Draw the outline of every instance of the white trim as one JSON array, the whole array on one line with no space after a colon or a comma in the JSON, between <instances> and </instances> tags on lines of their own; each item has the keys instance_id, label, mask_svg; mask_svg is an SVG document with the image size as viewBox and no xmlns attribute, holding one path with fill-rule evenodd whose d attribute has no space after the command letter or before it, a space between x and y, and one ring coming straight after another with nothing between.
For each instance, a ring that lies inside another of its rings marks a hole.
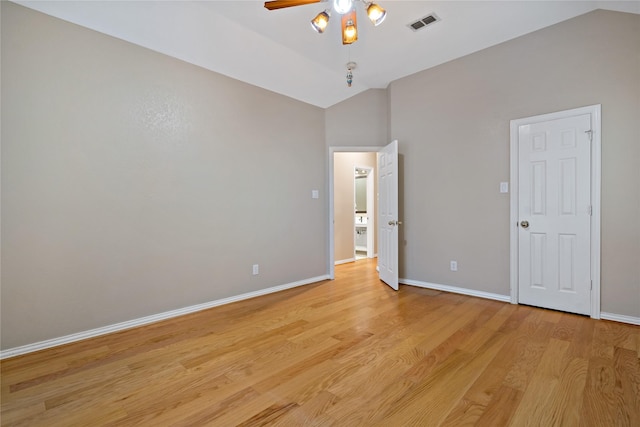
<instances>
[{"instance_id":1,"label":"white trim","mask_svg":"<svg viewBox=\"0 0 640 427\"><path fill-rule=\"evenodd\" d=\"M83 340L96 337L107 334L137 327L185 315L223 305L281 291L329 279L328 275L323 275L290 283L230 297L165 312L132 320L85 331L9 349L0 352L0 360Z\"/></svg>"},{"instance_id":2,"label":"white trim","mask_svg":"<svg viewBox=\"0 0 640 427\"><path fill-rule=\"evenodd\" d=\"M331 281L335 278L335 270L334 225L334 153L339 152L377 152L384 147L376 146L367 146L357 147L347 146L343 147L331 146L328 149L329 162L328 160L328 187L327 192L329 196L328 199L328 216L329 224L328 231L329 235L328 238L327 275Z\"/></svg>"},{"instance_id":3,"label":"white trim","mask_svg":"<svg viewBox=\"0 0 640 427\"><path fill-rule=\"evenodd\" d=\"M510 180L511 184L510 205L510 301L513 305L518 303L518 233L517 224L519 219L518 210L518 127L524 124L530 124L559 119L585 114L591 114L593 140L591 146L591 200L592 206L591 229L591 271L592 285L590 314L591 318L597 319L601 318L601 286L600 282L601 248L600 229L601 219L601 105L597 104L579 108L546 114L513 120L510 121Z\"/></svg>"},{"instance_id":4,"label":"white trim","mask_svg":"<svg viewBox=\"0 0 640 427\"><path fill-rule=\"evenodd\" d=\"M354 262L357 260L354 258L349 258L351 259L347 259L335 261L335 265L345 264L347 263Z\"/></svg>"},{"instance_id":5,"label":"white trim","mask_svg":"<svg viewBox=\"0 0 640 427\"><path fill-rule=\"evenodd\" d=\"M507 303L511 301L511 297L508 295L494 294L481 291L477 291L465 288L431 283L408 279L401 279L398 280L402 284L414 286L428 289L432 289L441 291L454 293L487 299L495 300ZM635 325L640 325L640 317L629 316L612 313L600 312L600 319Z\"/></svg>"},{"instance_id":6,"label":"white trim","mask_svg":"<svg viewBox=\"0 0 640 427\"><path fill-rule=\"evenodd\" d=\"M595 319L601 319L601 283L600 285L601 274L601 172L601 104L589 107L593 113L591 117L592 123L592 161L591 165L592 169L592 183L591 198L592 208L591 231L591 275L593 284L592 288L591 303L591 317Z\"/></svg>"},{"instance_id":7,"label":"white trim","mask_svg":"<svg viewBox=\"0 0 640 427\"><path fill-rule=\"evenodd\" d=\"M640 317L629 316L616 314L612 313L600 312L600 319L607 320L636 325L640 325Z\"/></svg>"},{"instance_id":8,"label":"white trim","mask_svg":"<svg viewBox=\"0 0 640 427\"><path fill-rule=\"evenodd\" d=\"M510 302L510 296L479 291L466 288L432 283L408 279L399 278L399 282L402 284L448 292L487 299L495 300L503 302Z\"/></svg>"}]
</instances>

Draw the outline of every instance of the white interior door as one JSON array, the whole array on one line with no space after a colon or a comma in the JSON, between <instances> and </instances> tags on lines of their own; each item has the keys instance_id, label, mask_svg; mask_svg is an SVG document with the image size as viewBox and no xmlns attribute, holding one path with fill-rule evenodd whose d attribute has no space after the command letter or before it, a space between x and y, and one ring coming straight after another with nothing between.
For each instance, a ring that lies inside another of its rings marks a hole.
<instances>
[{"instance_id":1,"label":"white interior door","mask_svg":"<svg viewBox=\"0 0 640 427\"><path fill-rule=\"evenodd\" d=\"M518 301L525 304L583 314L591 314L591 215L592 211L591 190L591 143L592 131L590 114L581 114L574 116L520 125L518 133Z\"/></svg>"},{"instance_id":2,"label":"white interior door","mask_svg":"<svg viewBox=\"0 0 640 427\"><path fill-rule=\"evenodd\" d=\"M379 151L378 161L379 209L378 258L379 278L395 290L398 290L398 227L401 223L398 219L398 142L395 140Z\"/></svg>"}]
</instances>

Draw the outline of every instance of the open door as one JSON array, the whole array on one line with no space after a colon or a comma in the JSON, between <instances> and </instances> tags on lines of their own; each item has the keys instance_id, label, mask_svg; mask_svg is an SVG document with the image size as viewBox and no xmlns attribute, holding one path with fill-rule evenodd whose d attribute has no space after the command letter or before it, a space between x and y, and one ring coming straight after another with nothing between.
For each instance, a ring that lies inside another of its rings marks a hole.
<instances>
[{"instance_id":1,"label":"open door","mask_svg":"<svg viewBox=\"0 0 640 427\"><path fill-rule=\"evenodd\" d=\"M379 278L394 290L398 290L398 227L401 223L398 219L398 142L395 140L379 151L378 161L379 199L378 254Z\"/></svg>"}]
</instances>

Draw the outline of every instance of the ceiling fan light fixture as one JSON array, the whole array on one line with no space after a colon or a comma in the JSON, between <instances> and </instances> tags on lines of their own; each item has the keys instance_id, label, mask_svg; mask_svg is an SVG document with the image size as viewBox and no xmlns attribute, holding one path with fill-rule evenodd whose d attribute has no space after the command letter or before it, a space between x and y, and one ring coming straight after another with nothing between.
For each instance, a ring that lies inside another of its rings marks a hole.
<instances>
[{"instance_id":1,"label":"ceiling fan light fixture","mask_svg":"<svg viewBox=\"0 0 640 427\"><path fill-rule=\"evenodd\" d=\"M311 21L311 25L314 30L320 34L324 32L328 25L330 17L330 14L328 10L324 10L326 11L321 12Z\"/></svg>"},{"instance_id":2,"label":"ceiling fan light fixture","mask_svg":"<svg viewBox=\"0 0 640 427\"><path fill-rule=\"evenodd\" d=\"M352 9L353 5L353 0L334 0L333 5L334 8L337 13L342 15L347 13Z\"/></svg>"},{"instance_id":3,"label":"ceiling fan light fixture","mask_svg":"<svg viewBox=\"0 0 640 427\"><path fill-rule=\"evenodd\" d=\"M344 28L343 33L343 44L351 44L357 40L357 29L353 21L354 20L348 20Z\"/></svg>"},{"instance_id":4,"label":"ceiling fan light fixture","mask_svg":"<svg viewBox=\"0 0 640 427\"><path fill-rule=\"evenodd\" d=\"M386 10L376 4L371 2L372 3L368 3L366 11L368 16L372 23L376 26L380 25L386 18Z\"/></svg>"}]
</instances>

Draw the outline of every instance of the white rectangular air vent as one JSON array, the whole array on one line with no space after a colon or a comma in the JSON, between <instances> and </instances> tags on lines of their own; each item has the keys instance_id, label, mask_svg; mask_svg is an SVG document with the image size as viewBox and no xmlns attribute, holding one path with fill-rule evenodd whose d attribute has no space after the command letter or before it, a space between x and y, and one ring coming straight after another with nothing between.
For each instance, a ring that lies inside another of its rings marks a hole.
<instances>
[{"instance_id":1,"label":"white rectangular air vent","mask_svg":"<svg viewBox=\"0 0 640 427\"><path fill-rule=\"evenodd\" d=\"M430 25L436 22L441 20L434 12L428 15L413 22L407 26L414 31L417 31L425 28Z\"/></svg>"}]
</instances>

